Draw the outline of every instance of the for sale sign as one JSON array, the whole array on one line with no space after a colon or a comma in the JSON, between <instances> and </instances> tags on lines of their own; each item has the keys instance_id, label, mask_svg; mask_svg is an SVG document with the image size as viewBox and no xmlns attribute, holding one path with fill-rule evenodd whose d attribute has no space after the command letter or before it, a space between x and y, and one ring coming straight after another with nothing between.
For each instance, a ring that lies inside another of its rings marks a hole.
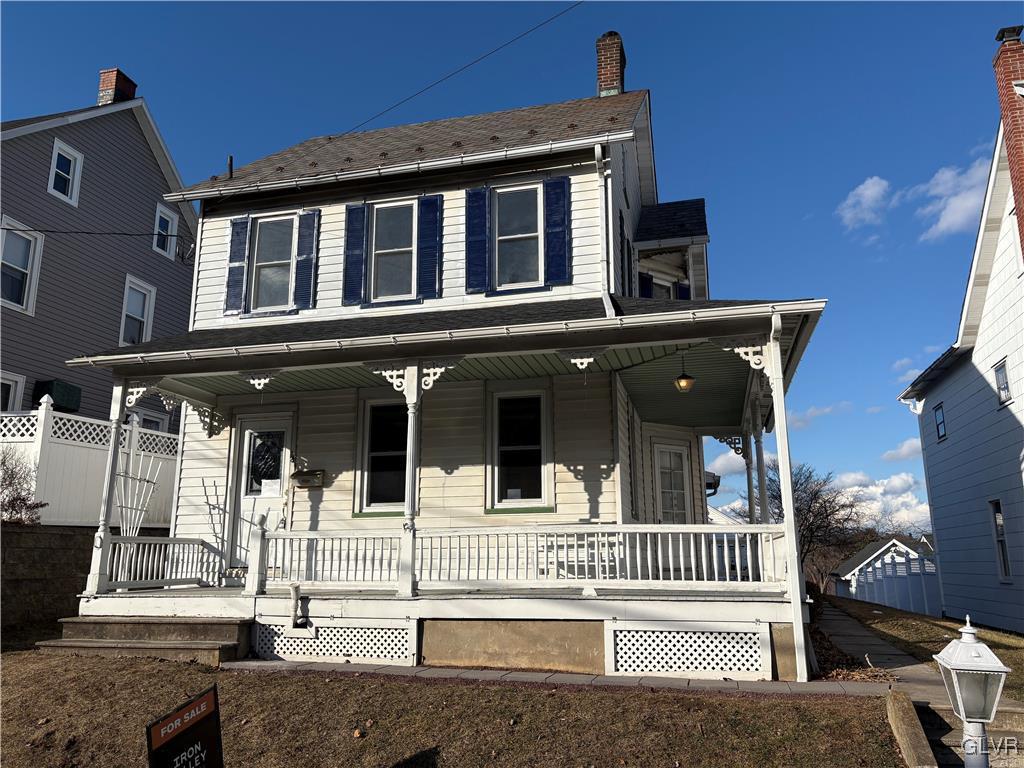
<instances>
[{"instance_id":1,"label":"for sale sign","mask_svg":"<svg viewBox=\"0 0 1024 768\"><path fill-rule=\"evenodd\" d=\"M217 689L215 685L196 696L172 712L147 725L147 737L150 768L223 768L222 744Z\"/></svg>"}]
</instances>

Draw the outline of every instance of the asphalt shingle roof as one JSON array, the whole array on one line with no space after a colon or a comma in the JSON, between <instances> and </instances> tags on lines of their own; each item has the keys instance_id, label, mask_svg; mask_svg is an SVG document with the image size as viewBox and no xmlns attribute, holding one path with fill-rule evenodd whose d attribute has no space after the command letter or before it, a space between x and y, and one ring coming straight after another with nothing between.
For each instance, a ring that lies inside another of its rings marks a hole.
<instances>
[{"instance_id":1,"label":"asphalt shingle roof","mask_svg":"<svg viewBox=\"0 0 1024 768\"><path fill-rule=\"evenodd\" d=\"M706 237L708 233L705 209L705 201L702 197L697 199L668 202L642 207L635 240L640 242L689 237Z\"/></svg>"},{"instance_id":2,"label":"asphalt shingle roof","mask_svg":"<svg viewBox=\"0 0 1024 768\"><path fill-rule=\"evenodd\" d=\"M372 169L470 154L595 136L631 129L648 91L641 90L605 97L595 97L539 106L398 126L363 132L323 136L308 140L235 169L231 180L225 173L187 188L185 193L196 193L215 188L230 189L243 188L258 182L288 181L327 174Z\"/></svg>"}]
</instances>

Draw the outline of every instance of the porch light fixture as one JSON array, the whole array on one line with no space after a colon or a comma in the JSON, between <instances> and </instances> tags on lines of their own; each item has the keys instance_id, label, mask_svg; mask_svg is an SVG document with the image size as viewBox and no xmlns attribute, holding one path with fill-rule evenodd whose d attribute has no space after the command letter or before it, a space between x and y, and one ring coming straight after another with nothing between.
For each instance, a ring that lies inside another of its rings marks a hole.
<instances>
[{"instance_id":1,"label":"porch light fixture","mask_svg":"<svg viewBox=\"0 0 1024 768\"><path fill-rule=\"evenodd\" d=\"M681 393L688 393L692 391L696 383L696 379L685 372L685 361L683 353L681 353L681 374L674 380L674 384L677 390Z\"/></svg>"},{"instance_id":2,"label":"porch light fixture","mask_svg":"<svg viewBox=\"0 0 1024 768\"><path fill-rule=\"evenodd\" d=\"M964 768L987 768L989 764L985 724L993 722L1005 679L1010 669L1003 664L989 647L977 639L977 630L972 627L968 616L964 627L960 629L961 637L952 641L941 651L933 657L938 664L946 690L955 714L963 721L963 748L965 756Z\"/></svg>"}]
</instances>

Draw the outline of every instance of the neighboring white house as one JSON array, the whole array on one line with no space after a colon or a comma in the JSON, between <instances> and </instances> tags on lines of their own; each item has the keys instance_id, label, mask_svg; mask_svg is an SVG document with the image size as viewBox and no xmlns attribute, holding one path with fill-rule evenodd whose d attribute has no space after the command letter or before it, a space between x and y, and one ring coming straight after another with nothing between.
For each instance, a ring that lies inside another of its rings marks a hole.
<instances>
[{"instance_id":1,"label":"neighboring white house","mask_svg":"<svg viewBox=\"0 0 1024 768\"><path fill-rule=\"evenodd\" d=\"M1021 26L1000 30L1000 47L994 63L1002 115L956 341L900 395L918 416L935 547L939 560L944 613L962 620L968 612L976 622L1024 633L1024 259L1021 248L1024 226L1016 202L1024 198L1024 50L1020 40Z\"/></svg>"},{"instance_id":2,"label":"neighboring white house","mask_svg":"<svg viewBox=\"0 0 1024 768\"><path fill-rule=\"evenodd\" d=\"M903 610L939 616L942 612L936 565L927 544L894 537L888 540L881 539L870 542L842 563L832 572L834 588L836 596L882 604Z\"/></svg>"},{"instance_id":3,"label":"neighboring white house","mask_svg":"<svg viewBox=\"0 0 1024 768\"><path fill-rule=\"evenodd\" d=\"M785 394L826 302L820 300L709 300L704 201L659 202L655 176L649 93L624 90L625 55L617 33L599 38L598 97L314 140L168 196L202 203L196 284L188 335L80 357L72 365L112 367L117 383L112 419L149 391L186 403L172 538L114 538L102 524L78 628L99 617L221 617L252 625L253 649L261 657L560 669L625 675L650 673L740 679L806 679L805 602L790 487L783 482L784 523L709 525L702 437L716 436L763 473L762 430L774 429L783 479L790 473ZM103 639L66 637L45 646L52 651L95 648Z\"/></svg>"}]
</instances>

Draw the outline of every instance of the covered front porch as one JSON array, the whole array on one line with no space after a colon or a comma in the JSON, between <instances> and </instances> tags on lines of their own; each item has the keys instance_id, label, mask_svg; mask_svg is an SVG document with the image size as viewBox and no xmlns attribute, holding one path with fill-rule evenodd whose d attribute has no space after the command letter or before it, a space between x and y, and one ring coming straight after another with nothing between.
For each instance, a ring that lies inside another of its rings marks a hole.
<instances>
[{"instance_id":1,"label":"covered front porch","mask_svg":"<svg viewBox=\"0 0 1024 768\"><path fill-rule=\"evenodd\" d=\"M564 322L526 334L513 325L423 340L425 334L279 344L257 350L192 348L177 360L158 350L118 364L112 417L119 420L132 401L155 390L170 404L187 403L171 537L111 537L112 498L106 499L82 614L250 615L257 623L257 652L322 657L322 640L347 630L412 637L415 658L448 621L599 622L607 636L603 655L608 672L621 673L627 638L727 637L768 647L775 627L790 626L789 652L798 680L807 678L802 626L804 610L792 514L781 524L768 524L756 488L764 489L762 430L774 427L784 479L789 477L784 392L820 307L760 306L756 311L727 307ZM748 470L749 521L741 525L707 525L702 437L715 436L744 457ZM676 387L683 370L696 383L688 393ZM782 503L793 509L788 486Z\"/></svg>"}]
</instances>

